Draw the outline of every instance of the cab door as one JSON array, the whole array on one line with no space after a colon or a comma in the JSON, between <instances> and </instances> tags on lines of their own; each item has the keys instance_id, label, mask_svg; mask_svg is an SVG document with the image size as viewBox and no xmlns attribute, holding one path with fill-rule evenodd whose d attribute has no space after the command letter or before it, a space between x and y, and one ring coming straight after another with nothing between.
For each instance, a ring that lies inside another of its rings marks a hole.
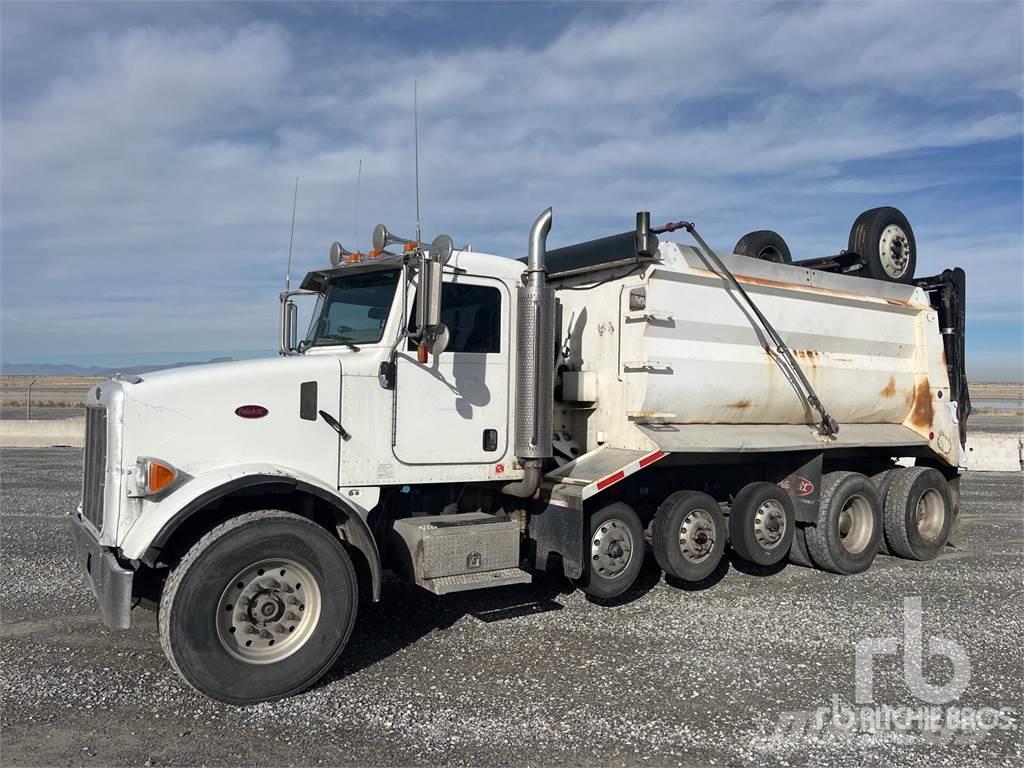
<instances>
[{"instance_id":1,"label":"cab door","mask_svg":"<svg viewBox=\"0 0 1024 768\"><path fill-rule=\"evenodd\" d=\"M422 364L418 362L413 341L397 352L396 367L394 455L402 463L420 465L494 463L506 454L509 426L510 295L507 287L497 279L464 275L446 275L442 287L442 321L449 331L449 342L445 351ZM414 302L409 317L415 318L416 307Z\"/></svg>"}]
</instances>

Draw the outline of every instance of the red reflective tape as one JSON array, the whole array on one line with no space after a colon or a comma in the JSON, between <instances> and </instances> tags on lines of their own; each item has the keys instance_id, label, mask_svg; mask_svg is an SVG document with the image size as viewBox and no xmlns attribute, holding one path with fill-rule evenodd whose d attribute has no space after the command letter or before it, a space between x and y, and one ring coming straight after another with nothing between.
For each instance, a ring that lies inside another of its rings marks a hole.
<instances>
[{"instance_id":1,"label":"red reflective tape","mask_svg":"<svg viewBox=\"0 0 1024 768\"><path fill-rule=\"evenodd\" d=\"M601 490L621 480L625 477L625 472L621 470L613 474L602 479L597 482L597 490Z\"/></svg>"},{"instance_id":2,"label":"red reflective tape","mask_svg":"<svg viewBox=\"0 0 1024 768\"><path fill-rule=\"evenodd\" d=\"M667 455L666 452L658 450L644 457L639 460L639 467L642 468Z\"/></svg>"}]
</instances>

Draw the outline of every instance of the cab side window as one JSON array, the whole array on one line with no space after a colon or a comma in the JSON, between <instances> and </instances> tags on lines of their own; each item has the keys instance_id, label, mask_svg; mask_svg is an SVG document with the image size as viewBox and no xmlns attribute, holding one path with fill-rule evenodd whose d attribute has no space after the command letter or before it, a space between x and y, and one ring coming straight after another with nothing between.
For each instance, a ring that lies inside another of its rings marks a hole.
<instances>
[{"instance_id":1,"label":"cab side window","mask_svg":"<svg viewBox=\"0 0 1024 768\"><path fill-rule=\"evenodd\" d=\"M446 352L461 353L497 353L501 351L501 294L497 288L468 284L443 283L441 320L448 328L450 339ZM409 333L415 333L416 304L414 300L409 322ZM415 343L410 339L409 350L415 349Z\"/></svg>"}]
</instances>

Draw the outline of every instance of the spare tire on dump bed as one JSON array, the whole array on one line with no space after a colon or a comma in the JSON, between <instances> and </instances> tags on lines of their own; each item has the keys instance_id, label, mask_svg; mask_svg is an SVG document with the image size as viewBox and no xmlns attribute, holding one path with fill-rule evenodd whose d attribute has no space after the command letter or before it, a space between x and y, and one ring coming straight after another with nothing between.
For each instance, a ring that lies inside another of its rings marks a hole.
<instances>
[{"instance_id":1,"label":"spare tire on dump bed","mask_svg":"<svg viewBox=\"0 0 1024 768\"><path fill-rule=\"evenodd\" d=\"M789 248L784 239L776 232L769 230L757 230L744 235L736 244L733 250L734 253L776 263L791 264L792 260Z\"/></svg>"},{"instance_id":2,"label":"spare tire on dump bed","mask_svg":"<svg viewBox=\"0 0 1024 768\"><path fill-rule=\"evenodd\" d=\"M905 215L895 207L880 207L863 212L855 221L850 231L848 249L858 254L863 262L863 276L886 281L909 284L913 279L916 267L916 243L913 232Z\"/></svg>"}]
</instances>

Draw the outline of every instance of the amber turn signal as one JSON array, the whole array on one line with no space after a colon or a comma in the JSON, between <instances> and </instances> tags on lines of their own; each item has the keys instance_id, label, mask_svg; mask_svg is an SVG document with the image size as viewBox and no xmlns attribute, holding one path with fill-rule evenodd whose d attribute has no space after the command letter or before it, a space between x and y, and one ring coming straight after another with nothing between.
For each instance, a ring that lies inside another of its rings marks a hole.
<instances>
[{"instance_id":1,"label":"amber turn signal","mask_svg":"<svg viewBox=\"0 0 1024 768\"><path fill-rule=\"evenodd\" d=\"M165 489L173 483L177 477L177 471L170 465L151 459L147 462L146 481L146 492L149 494L155 494Z\"/></svg>"}]
</instances>

